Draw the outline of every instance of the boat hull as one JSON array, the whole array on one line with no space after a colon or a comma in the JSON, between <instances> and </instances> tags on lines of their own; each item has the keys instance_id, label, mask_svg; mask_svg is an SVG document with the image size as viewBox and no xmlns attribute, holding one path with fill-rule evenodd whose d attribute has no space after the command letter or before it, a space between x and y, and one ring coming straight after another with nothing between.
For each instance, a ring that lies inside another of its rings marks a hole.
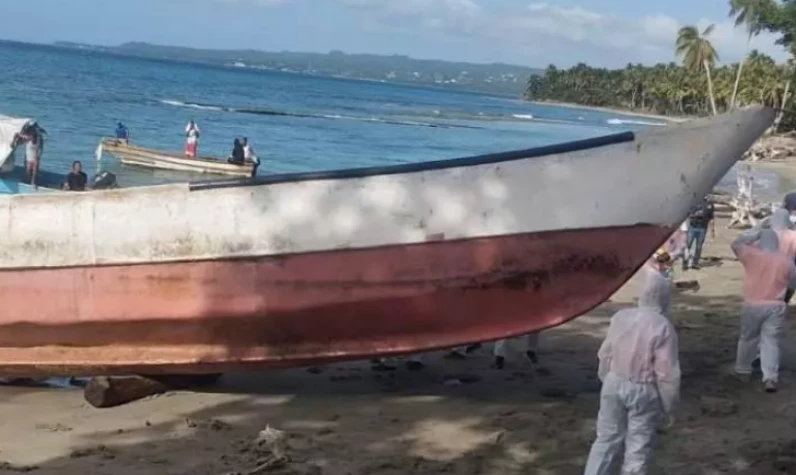
<instances>
[{"instance_id":1,"label":"boat hull","mask_svg":"<svg viewBox=\"0 0 796 475\"><path fill-rule=\"evenodd\" d=\"M255 172L253 164L236 165L228 163L223 159L203 158L199 157L193 158L171 153L167 153L121 143L113 139L106 139L101 142L102 150L116 156L122 164L126 165L165 170L212 174L243 177L251 177Z\"/></svg>"},{"instance_id":2,"label":"boat hull","mask_svg":"<svg viewBox=\"0 0 796 475\"><path fill-rule=\"evenodd\" d=\"M0 343L0 373L35 374L161 373L214 372L239 366L294 366L425 351L512 336L559 325L599 304L626 281L774 120L772 109L752 108L713 118L637 133L628 133L539 148L451 160L383 167L75 193L52 193L0 196Z\"/></svg>"},{"instance_id":3,"label":"boat hull","mask_svg":"<svg viewBox=\"0 0 796 475\"><path fill-rule=\"evenodd\" d=\"M241 366L279 367L315 364L454 346L463 342L486 341L561 325L605 300L630 277L645 258L673 229L648 225L538 233L358 250L342 250L252 259L0 272L0 298L4 303L4 314L24 315L36 308L36 321L0 324L0 366L6 374L68 374L191 373L214 372Z\"/></svg>"}]
</instances>

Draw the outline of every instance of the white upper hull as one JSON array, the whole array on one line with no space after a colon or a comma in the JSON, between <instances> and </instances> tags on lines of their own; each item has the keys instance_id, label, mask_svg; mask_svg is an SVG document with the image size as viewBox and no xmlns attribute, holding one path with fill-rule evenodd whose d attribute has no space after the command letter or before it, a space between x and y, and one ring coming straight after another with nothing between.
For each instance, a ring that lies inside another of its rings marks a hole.
<instances>
[{"instance_id":1,"label":"white upper hull","mask_svg":"<svg viewBox=\"0 0 796 475\"><path fill-rule=\"evenodd\" d=\"M637 133L633 141L579 151L475 165L427 169L414 172L345 178L314 179L247 186L193 189L187 184L88 192L0 197L0 268L50 267L175 261L273 255L424 242L431 239L448 240L556 230L593 228L647 223L673 227L679 224L696 201L707 193L774 120L772 109L753 107L717 117Z\"/></svg>"}]
</instances>

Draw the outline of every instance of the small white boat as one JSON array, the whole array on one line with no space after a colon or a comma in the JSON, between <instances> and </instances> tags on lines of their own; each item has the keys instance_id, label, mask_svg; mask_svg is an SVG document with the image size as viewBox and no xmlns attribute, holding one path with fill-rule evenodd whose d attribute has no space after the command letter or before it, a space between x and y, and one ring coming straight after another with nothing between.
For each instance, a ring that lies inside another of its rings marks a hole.
<instances>
[{"instance_id":1,"label":"small white boat","mask_svg":"<svg viewBox=\"0 0 796 475\"><path fill-rule=\"evenodd\" d=\"M190 157L176 153L164 152L132 145L126 142L115 139L106 138L101 141L99 156L103 152L107 152L117 157L122 164L156 169L225 175L241 177L253 177L256 171L255 164L248 162L240 165L227 162L223 159L215 158Z\"/></svg>"},{"instance_id":2,"label":"small white boat","mask_svg":"<svg viewBox=\"0 0 796 475\"><path fill-rule=\"evenodd\" d=\"M752 106L720 116L675 125L543 147L459 159L379 167L75 193L0 196L0 372L16 374L95 374L214 373L240 366L285 367L418 352L519 335L562 324L602 303L631 276L775 119L773 109Z\"/></svg>"},{"instance_id":3,"label":"small white boat","mask_svg":"<svg viewBox=\"0 0 796 475\"><path fill-rule=\"evenodd\" d=\"M25 118L16 118L0 115L0 194L23 194L59 191L64 180L64 176L49 172L45 170L39 170L37 178L37 187L30 186L26 181L27 177L25 167L17 165L17 155L12 147L14 136L27 126L33 124L33 120ZM24 157L20 157L23 163L24 165Z\"/></svg>"}]
</instances>

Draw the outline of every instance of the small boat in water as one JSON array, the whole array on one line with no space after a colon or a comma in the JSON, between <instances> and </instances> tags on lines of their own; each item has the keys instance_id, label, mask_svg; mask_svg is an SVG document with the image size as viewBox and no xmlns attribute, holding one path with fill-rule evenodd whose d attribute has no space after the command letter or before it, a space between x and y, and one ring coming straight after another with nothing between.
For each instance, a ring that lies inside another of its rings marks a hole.
<instances>
[{"instance_id":1,"label":"small boat in water","mask_svg":"<svg viewBox=\"0 0 796 475\"><path fill-rule=\"evenodd\" d=\"M189 157L182 154L166 152L140 147L116 139L106 138L101 141L98 155L107 152L117 157L122 164L156 169L224 175L242 177L252 177L256 172L255 164L247 162L241 165L230 163L223 159L215 158Z\"/></svg>"},{"instance_id":2,"label":"small boat in water","mask_svg":"<svg viewBox=\"0 0 796 475\"><path fill-rule=\"evenodd\" d=\"M65 176L44 170L39 170L37 177L38 186L34 187L26 183L27 177L25 168L21 166L15 166L11 172L0 172L0 195L5 194L23 194L53 192L60 192Z\"/></svg>"},{"instance_id":3,"label":"small boat in water","mask_svg":"<svg viewBox=\"0 0 796 475\"><path fill-rule=\"evenodd\" d=\"M774 120L774 110L752 106L715 117L634 133L630 132L538 148L457 159L379 167L72 193L0 196L0 373L26 375L158 374L215 373L238 367L289 367L426 351L514 336L560 325L602 303L628 280Z\"/></svg>"}]
</instances>

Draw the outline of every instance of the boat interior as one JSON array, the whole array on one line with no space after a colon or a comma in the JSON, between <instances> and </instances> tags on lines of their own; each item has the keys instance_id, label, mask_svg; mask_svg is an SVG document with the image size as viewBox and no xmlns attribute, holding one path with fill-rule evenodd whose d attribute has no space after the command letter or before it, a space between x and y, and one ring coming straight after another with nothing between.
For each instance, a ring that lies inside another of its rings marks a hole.
<instances>
[{"instance_id":1,"label":"boat interior","mask_svg":"<svg viewBox=\"0 0 796 475\"><path fill-rule=\"evenodd\" d=\"M37 180L38 190L27 184L26 169L22 166L15 166L12 171L0 174L0 194L26 194L40 192L52 192L61 190L61 186L65 179L65 174L59 174L43 170L39 170Z\"/></svg>"}]
</instances>

